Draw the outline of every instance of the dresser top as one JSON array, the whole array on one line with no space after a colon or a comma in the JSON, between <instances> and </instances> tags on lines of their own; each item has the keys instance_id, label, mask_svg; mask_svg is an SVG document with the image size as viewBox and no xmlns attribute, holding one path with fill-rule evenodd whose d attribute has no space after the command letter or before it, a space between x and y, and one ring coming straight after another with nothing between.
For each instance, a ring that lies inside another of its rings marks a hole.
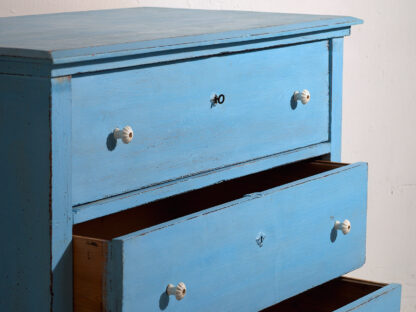
<instances>
[{"instance_id":1,"label":"dresser top","mask_svg":"<svg viewBox=\"0 0 416 312\"><path fill-rule=\"evenodd\" d=\"M157 52L168 49L187 48L204 45L221 44L260 39L264 39L346 27L363 22L354 17L251 12L241 11L224 11L154 8L139 8L78 12L0 18L0 56L17 56L51 60L56 64L78 61L94 60L105 57L122 56L140 53Z\"/></svg>"}]
</instances>

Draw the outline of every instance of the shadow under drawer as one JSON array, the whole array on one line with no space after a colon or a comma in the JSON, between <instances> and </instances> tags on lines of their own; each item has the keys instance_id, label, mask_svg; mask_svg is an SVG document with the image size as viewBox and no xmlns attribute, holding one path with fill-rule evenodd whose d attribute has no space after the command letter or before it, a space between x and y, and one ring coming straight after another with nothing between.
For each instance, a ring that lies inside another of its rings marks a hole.
<instances>
[{"instance_id":1,"label":"shadow under drawer","mask_svg":"<svg viewBox=\"0 0 416 312\"><path fill-rule=\"evenodd\" d=\"M250 311L262 309L359 267L365 262L365 253L367 166L363 163L348 165L325 162L304 161L258 173L161 200L118 213L75 225L73 242L74 258L74 306L77 311L105 310L118 311L147 310L165 310L197 311L228 310ZM186 296L180 302L165 293L167 285L184 282L187 288ZM351 228L337 230L335 224L347 219Z\"/></svg>"},{"instance_id":2,"label":"shadow under drawer","mask_svg":"<svg viewBox=\"0 0 416 312\"><path fill-rule=\"evenodd\" d=\"M335 311L339 312L348 311L360 312L365 311L390 312L400 312L400 306L401 286L397 284L389 284L391 285L343 277L341 277L314 288L277 304L262 311L265 312L302 312L306 311L323 312L330 312Z\"/></svg>"}]
</instances>

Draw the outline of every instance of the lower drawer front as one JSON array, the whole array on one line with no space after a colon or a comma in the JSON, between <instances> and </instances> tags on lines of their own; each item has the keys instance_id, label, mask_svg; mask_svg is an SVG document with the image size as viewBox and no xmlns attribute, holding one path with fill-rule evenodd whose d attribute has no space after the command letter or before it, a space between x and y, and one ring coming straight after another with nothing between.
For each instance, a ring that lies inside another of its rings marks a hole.
<instances>
[{"instance_id":1,"label":"lower drawer front","mask_svg":"<svg viewBox=\"0 0 416 312\"><path fill-rule=\"evenodd\" d=\"M297 163L226 182L77 225L74 229L74 258L75 308L80 311L89 304L88 310L135 311L139 310L154 311L167 308L180 311L252 311L261 309L360 267L365 260L367 165L362 163L344 166L330 163ZM167 284L185 283L187 290L185 297L179 301L165 293ZM345 228L346 235L335 228L335 222L349 220L351 228Z\"/></svg>"},{"instance_id":2,"label":"lower drawer front","mask_svg":"<svg viewBox=\"0 0 416 312\"><path fill-rule=\"evenodd\" d=\"M346 312L350 311L359 312L400 312L401 286L397 284L390 284L390 285L349 278L341 277L314 288L301 294L291 298L262 311L265 312L302 312L306 311L323 312L329 312L333 311L340 312Z\"/></svg>"}]
</instances>

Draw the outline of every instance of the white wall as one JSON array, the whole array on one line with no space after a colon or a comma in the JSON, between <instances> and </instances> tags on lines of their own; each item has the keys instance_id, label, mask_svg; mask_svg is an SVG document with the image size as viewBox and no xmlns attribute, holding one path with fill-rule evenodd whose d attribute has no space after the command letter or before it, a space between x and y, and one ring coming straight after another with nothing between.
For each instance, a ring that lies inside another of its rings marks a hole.
<instances>
[{"instance_id":1,"label":"white wall","mask_svg":"<svg viewBox=\"0 0 416 312\"><path fill-rule=\"evenodd\" d=\"M363 268L351 274L357 277L378 281L397 282L403 284L402 312L416 311L416 123L416 97L413 93L416 83L416 2L412 0L320 0L310 1L306 0L292 1L236 0L223 1L217 0L192 0L172 1L150 0L54 0L0 0L0 16L7 16L83 10L103 9L139 6L154 6L265 11L349 15L364 19L366 24L353 27L351 37L347 37L345 43L344 76L343 141L342 158L344 162L367 161L369 165L368 231L367 238L367 262Z\"/></svg>"}]
</instances>

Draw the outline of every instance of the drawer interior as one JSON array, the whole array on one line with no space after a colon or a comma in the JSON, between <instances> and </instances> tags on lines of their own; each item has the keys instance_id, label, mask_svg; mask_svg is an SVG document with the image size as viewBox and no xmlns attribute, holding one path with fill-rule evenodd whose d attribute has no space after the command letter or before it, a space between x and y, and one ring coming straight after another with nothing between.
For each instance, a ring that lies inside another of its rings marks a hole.
<instances>
[{"instance_id":1,"label":"drawer interior","mask_svg":"<svg viewBox=\"0 0 416 312\"><path fill-rule=\"evenodd\" d=\"M387 285L385 284L378 283L349 278L341 277L311 289L305 292L288 299L264 310L264 312L301 312L305 311L326 312L334 311L376 291Z\"/></svg>"},{"instance_id":2,"label":"drawer interior","mask_svg":"<svg viewBox=\"0 0 416 312\"><path fill-rule=\"evenodd\" d=\"M78 224L74 226L73 231L74 235L83 236L108 240L178 218L212 207L238 199L248 194L260 192L308 177L321 173L346 165L347 164L334 163L323 161L303 161L279 167L231 180L193 191L188 192L140 206L131 209Z\"/></svg>"}]
</instances>

